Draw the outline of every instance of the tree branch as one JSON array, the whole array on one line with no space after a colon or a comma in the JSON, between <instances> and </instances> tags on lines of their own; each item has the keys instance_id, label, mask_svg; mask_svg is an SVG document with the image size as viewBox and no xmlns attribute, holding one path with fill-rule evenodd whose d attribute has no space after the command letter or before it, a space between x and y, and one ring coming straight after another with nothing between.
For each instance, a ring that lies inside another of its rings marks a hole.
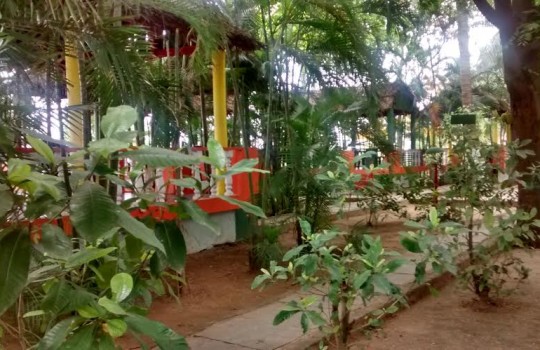
<instances>
[{"instance_id":1,"label":"tree branch","mask_svg":"<svg viewBox=\"0 0 540 350\"><path fill-rule=\"evenodd\" d=\"M479 11L485 16L487 20L500 29L504 22L502 17L503 15L492 7L487 0L473 0ZM507 14L510 15L512 14Z\"/></svg>"}]
</instances>

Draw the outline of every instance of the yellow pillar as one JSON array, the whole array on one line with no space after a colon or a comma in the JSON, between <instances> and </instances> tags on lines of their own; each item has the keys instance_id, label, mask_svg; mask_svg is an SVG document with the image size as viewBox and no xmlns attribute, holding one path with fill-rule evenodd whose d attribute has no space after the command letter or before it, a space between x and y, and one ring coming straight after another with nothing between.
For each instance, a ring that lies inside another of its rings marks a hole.
<instances>
[{"instance_id":1,"label":"yellow pillar","mask_svg":"<svg viewBox=\"0 0 540 350\"><path fill-rule=\"evenodd\" d=\"M492 119L491 126L491 136L493 144L495 144L495 145L499 144L499 134L497 121L493 120Z\"/></svg>"},{"instance_id":2,"label":"yellow pillar","mask_svg":"<svg viewBox=\"0 0 540 350\"><path fill-rule=\"evenodd\" d=\"M508 144L510 144L512 140L512 134L511 125L512 124L508 123L506 125L506 131L507 137L506 135L507 143Z\"/></svg>"},{"instance_id":3,"label":"yellow pillar","mask_svg":"<svg viewBox=\"0 0 540 350\"><path fill-rule=\"evenodd\" d=\"M228 146L227 121L226 88L226 60L225 51L219 50L214 53L212 58L213 68L213 91L214 123L214 128L215 138L224 148ZM225 192L225 183L223 179L217 182L217 193L222 196Z\"/></svg>"},{"instance_id":4,"label":"yellow pillar","mask_svg":"<svg viewBox=\"0 0 540 350\"><path fill-rule=\"evenodd\" d=\"M68 106L76 106L82 104L81 79L80 78L80 68L76 44L71 41L66 41L65 48L65 63L67 87L67 92ZM68 129L69 141L75 145L81 147L83 146L83 127L82 118L73 118L72 128Z\"/></svg>"}]
</instances>

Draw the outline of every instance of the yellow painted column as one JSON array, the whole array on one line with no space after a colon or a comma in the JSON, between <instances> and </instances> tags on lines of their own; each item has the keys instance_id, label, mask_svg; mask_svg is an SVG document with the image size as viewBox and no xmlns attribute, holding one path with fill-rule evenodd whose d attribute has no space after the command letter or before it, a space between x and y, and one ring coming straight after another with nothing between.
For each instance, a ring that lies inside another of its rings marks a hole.
<instances>
[{"instance_id":1,"label":"yellow painted column","mask_svg":"<svg viewBox=\"0 0 540 350\"><path fill-rule=\"evenodd\" d=\"M497 121L495 121L493 120L491 124L491 136L493 144L498 145L499 143L499 133Z\"/></svg>"},{"instance_id":2,"label":"yellow painted column","mask_svg":"<svg viewBox=\"0 0 540 350\"><path fill-rule=\"evenodd\" d=\"M68 106L76 106L82 104L82 97L80 73L80 67L76 45L76 44L71 41L66 40L65 49L65 63L67 87L67 92ZM81 147L83 146L83 126L82 119L79 115L77 118L73 118L72 128L68 129L69 141L75 145Z\"/></svg>"},{"instance_id":3,"label":"yellow painted column","mask_svg":"<svg viewBox=\"0 0 540 350\"><path fill-rule=\"evenodd\" d=\"M214 53L212 58L213 68L213 91L214 123L214 131L216 139L224 148L228 146L227 120L226 87L226 58L225 51L219 50ZM223 179L217 182L217 193L222 196L225 192L225 183Z\"/></svg>"},{"instance_id":4,"label":"yellow painted column","mask_svg":"<svg viewBox=\"0 0 540 350\"><path fill-rule=\"evenodd\" d=\"M506 124L507 144L510 144L512 140L512 133L511 124L509 123Z\"/></svg>"}]
</instances>

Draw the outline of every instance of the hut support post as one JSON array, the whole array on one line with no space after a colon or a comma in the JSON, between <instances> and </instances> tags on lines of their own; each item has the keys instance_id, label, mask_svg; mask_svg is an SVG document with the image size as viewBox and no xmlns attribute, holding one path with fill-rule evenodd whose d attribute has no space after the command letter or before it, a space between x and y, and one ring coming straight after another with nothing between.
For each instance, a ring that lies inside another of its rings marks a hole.
<instances>
[{"instance_id":1,"label":"hut support post","mask_svg":"<svg viewBox=\"0 0 540 350\"><path fill-rule=\"evenodd\" d=\"M76 43L72 41L66 41L65 48L65 63L67 87L67 91L68 107L77 106L82 104L82 94L80 74L80 67ZM83 125L81 116L78 113L70 112L72 123L72 127L68 129L70 142L79 147L83 147Z\"/></svg>"},{"instance_id":2,"label":"hut support post","mask_svg":"<svg viewBox=\"0 0 540 350\"><path fill-rule=\"evenodd\" d=\"M390 108L387 113L387 123L388 141L393 145L395 145L396 137L396 122L395 118L394 109Z\"/></svg>"},{"instance_id":3,"label":"hut support post","mask_svg":"<svg viewBox=\"0 0 540 350\"><path fill-rule=\"evenodd\" d=\"M226 90L226 60L225 51L220 50L215 52L214 53L212 58L213 66L213 98L214 116L215 120L214 122L215 128L214 130L216 139L224 148L228 146L227 121ZM217 183L217 191L218 195L223 195L225 192L225 184L224 180L219 180Z\"/></svg>"}]
</instances>

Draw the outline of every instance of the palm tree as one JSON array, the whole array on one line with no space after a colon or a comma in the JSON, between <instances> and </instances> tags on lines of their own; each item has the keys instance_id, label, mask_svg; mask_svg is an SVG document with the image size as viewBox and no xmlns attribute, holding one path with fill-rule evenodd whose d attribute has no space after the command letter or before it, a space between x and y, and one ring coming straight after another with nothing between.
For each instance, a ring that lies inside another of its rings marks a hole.
<instances>
[{"instance_id":1,"label":"palm tree","mask_svg":"<svg viewBox=\"0 0 540 350\"><path fill-rule=\"evenodd\" d=\"M82 111L85 116L85 132L90 134L90 112L103 113L110 105L125 104L138 106L140 110L157 114L171 113L169 100L171 94L159 84L160 78L148 63L152 56L152 48L148 29L137 25L137 21L149 13L164 12L181 17L197 33L198 53L193 63L202 66L209 53L225 40L227 32L223 27L226 21L214 15L216 6L204 0L193 1L151 0L125 0L98 2L74 0L56 0L32 2L7 0L0 3L0 60L7 75L14 76L3 83L4 98L13 98L11 107L2 109L4 120L17 121L19 127L30 128L51 134L51 125L55 119L63 137L63 131L79 124L75 119ZM61 108L60 102L65 93L66 83L64 68L65 48L69 46L70 54L76 53L81 63L81 79L85 88L83 105L66 110ZM36 97L42 102L36 104Z\"/></svg>"},{"instance_id":2,"label":"palm tree","mask_svg":"<svg viewBox=\"0 0 540 350\"><path fill-rule=\"evenodd\" d=\"M469 44L469 4L468 0L456 0L457 14L458 34L458 38L460 54L459 62L460 74L461 98L462 106L466 108L472 106L472 89Z\"/></svg>"}]
</instances>

